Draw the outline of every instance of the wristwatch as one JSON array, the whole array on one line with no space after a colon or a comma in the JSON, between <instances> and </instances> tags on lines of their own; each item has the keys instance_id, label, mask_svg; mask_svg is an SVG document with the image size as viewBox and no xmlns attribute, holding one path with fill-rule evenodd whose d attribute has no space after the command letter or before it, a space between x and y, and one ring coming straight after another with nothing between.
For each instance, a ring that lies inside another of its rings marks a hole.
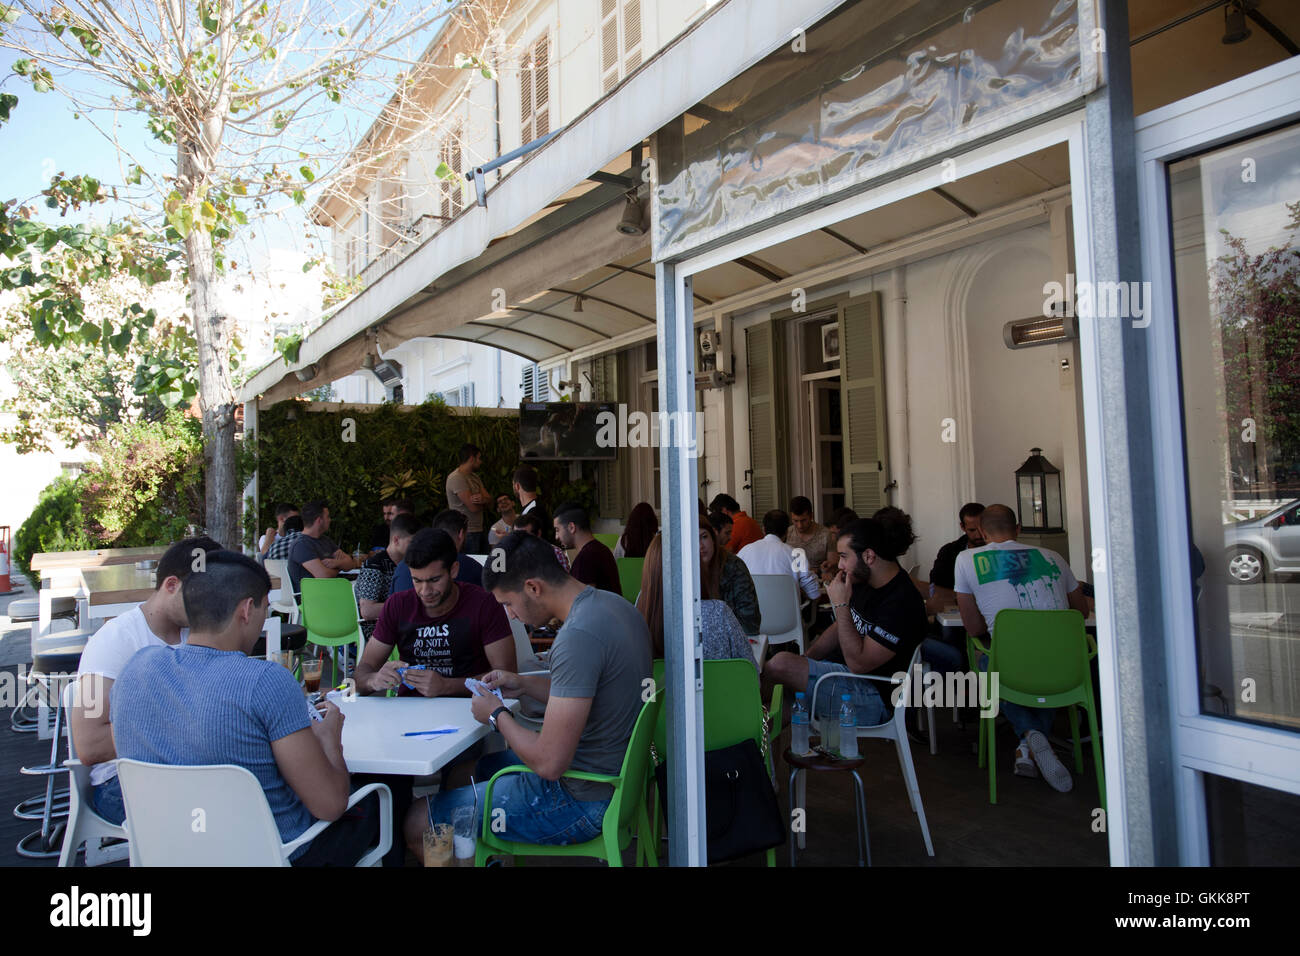
<instances>
[{"instance_id":1,"label":"wristwatch","mask_svg":"<svg viewBox=\"0 0 1300 956\"><path fill-rule=\"evenodd\" d=\"M489 720L494 730L499 732L497 721L498 716L503 713L509 713L509 708L503 705L495 709L489 716Z\"/></svg>"}]
</instances>

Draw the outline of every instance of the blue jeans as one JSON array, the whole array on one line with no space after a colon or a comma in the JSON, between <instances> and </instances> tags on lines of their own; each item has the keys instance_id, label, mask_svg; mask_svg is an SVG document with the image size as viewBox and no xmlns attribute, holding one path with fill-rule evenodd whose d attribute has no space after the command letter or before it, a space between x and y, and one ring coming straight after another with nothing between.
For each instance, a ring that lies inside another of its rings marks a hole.
<instances>
[{"instance_id":1,"label":"blue jeans","mask_svg":"<svg viewBox=\"0 0 1300 956\"><path fill-rule=\"evenodd\" d=\"M498 780L493 789L493 804L488 818L494 834L503 840L546 845L566 845L586 842L600 836L605 813L610 800L581 801L574 799L559 781L548 781L530 772L510 774ZM430 795L428 799L429 824L451 823L456 809L463 806L477 806L476 827L481 831L487 781L499 770L510 765L524 763L511 750L482 757L476 768L474 785Z\"/></svg>"},{"instance_id":2,"label":"blue jeans","mask_svg":"<svg viewBox=\"0 0 1300 956\"><path fill-rule=\"evenodd\" d=\"M813 717L820 720L838 713L841 702L841 695L848 694L856 710L856 722L859 727L878 725L885 722L892 714L892 706L881 696L880 687L885 685L873 680L853 679L836 679L832 677L822 684L816 695L816 712ZM809 672L806 692L809 706L813 705L812 695L818 678L830 674L846 674L851 672L847 666L841 663L807 658Z\"/></svg>"},{"instance_id":3,"label":"blue jeans","mask_svg":"<svg viewBox=\"0 0 1300 956\"><path fill-rule=\"evenodd\" d=\"M999 712L1007 717L1018 737L1024 737L1030 730L1037 730L1047 736L1053 726L1057 712L1056 708L1037 708L1018 704L1004 699L999 703ZM988 655L980 654L979 665L981 671L988 671Z\"/></svg>"},{"instance_id":4,"label":"blue jeans","mask_svg":"<svg viewBox=\"0 0 1300 956\"><path fill-rule=\"evenodd\" d=\"M95 812L109 822L120 826L125 821L125 810L119 780L116 774L106 782L93 788L93 803Z\"/></svg>"},{"instance_id":5,"label":"blue jeans","mask_svg":"<svg viewBox=\"0 0 1300 956\"><path fill-rule=\"evenodd\" d=\"M926 637L922 644L922 659L935 671L943 674L966 671L968 666L964 652L960 649L941 640L931 637Z\"/></svg>"}]
</instances>

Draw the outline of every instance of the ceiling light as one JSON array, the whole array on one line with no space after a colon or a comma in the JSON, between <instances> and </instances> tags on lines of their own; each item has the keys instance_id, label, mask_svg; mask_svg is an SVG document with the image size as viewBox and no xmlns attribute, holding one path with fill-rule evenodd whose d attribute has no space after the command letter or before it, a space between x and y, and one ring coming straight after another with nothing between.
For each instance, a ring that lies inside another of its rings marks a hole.
<instances>
[{"instance_id":1,"label":"ceiling light","mask_svg":"<svg viewBox=\"0 0 1300 956\"><path fill-rule=\"evenodd\" d=\"M573 310L574 313L583 313L583 309L584 295L578 294L575 298Z\"/></svg>"},{"instance_id":2,"label":"ceiling light","mask_svg":"<svg viewBox=\"0 0 1300 956\"><path fill-rule=\"evenodd\" d=\"M316 377L319 370L316 363L312 363L294 372L296 378L301 382L306 382Z\"/></svg>"},{"instance_id":3,"label":"ceiling light","mask_svg":"<svg viewBox=\"0 0 1300 956\"><path fill-rule=\"evenodd\" d=\"M1224 7L1225 30L1221 42L1226 45L1239 43L1247 39L1252 33L1246 23L1246 10L1242 0L1230 0Z\"/></svg>"},{"instance_id":4,"label":"ceiling light","mask_svg":"<svg viewBox=\"0 0 1300 956\"><path fill-rule=\"evenodd\" d=\"M646 232L642 224L643 214L641 204L637 199L628 195L622 217L616 228L620 234L632 236L642 235Z\"/></svg>"}]
</instances>

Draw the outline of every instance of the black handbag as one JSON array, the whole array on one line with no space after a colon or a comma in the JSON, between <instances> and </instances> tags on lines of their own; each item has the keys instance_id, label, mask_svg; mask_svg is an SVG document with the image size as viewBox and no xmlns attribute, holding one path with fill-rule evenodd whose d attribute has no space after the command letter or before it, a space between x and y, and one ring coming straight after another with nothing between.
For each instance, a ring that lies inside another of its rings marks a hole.
<instances>
[{"instance_id":1,"label":"black handbag","mask_svg":"<svg viewBox=\"0 0 1300 956\"><path fill-rule=\"evenodd\" d=\"M752 739L738 744L705 753L706 812L708 837L707 860L709 864L728 861L783 845L787 837L787 829L774 788L758 748ZM663 807L667 805L667 762L657 766L655 773Z\"/></svg>"}]
</instances>

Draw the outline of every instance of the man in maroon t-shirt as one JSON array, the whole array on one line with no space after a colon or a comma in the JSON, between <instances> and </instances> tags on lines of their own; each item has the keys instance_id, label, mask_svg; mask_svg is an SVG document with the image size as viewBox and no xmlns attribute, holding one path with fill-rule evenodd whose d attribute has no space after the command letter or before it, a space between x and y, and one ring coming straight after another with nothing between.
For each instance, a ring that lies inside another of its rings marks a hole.
<instances>
[{"instance_id":1,"label":"man in maroon t-shirt","mask_svg":"<svg viewBox=\"0 0 1300 956\"><path fill-rule=\"evenodd\" d=\"M500 604L482 588L455 580L458 569L456 545L445 531L425 528L411 537L406 556L414 587L388 597L354 675L358 693L371 694L397 687L399 696L470 696L463 683L466 677L478 677L494 669L512 669L518 665L509 623ZM394 645L398 648L399 661L388 661Z\"/></svg>"},{"instance_id":2,"label":"man in maroon t-shirt","mask_svg":"<svg viewBox=\"0 0 1300 956\"><path fill-rule=\"evenodd\" d=\"M556 533L562 549L577 549L577 554L571 563L570 574L583 583L621 595L622 591L617 563L609 548L594 538L590 529L590 522L586 510L580 506L568 503L558 508L553 520Z\"/></svg>"}]
</instances>

